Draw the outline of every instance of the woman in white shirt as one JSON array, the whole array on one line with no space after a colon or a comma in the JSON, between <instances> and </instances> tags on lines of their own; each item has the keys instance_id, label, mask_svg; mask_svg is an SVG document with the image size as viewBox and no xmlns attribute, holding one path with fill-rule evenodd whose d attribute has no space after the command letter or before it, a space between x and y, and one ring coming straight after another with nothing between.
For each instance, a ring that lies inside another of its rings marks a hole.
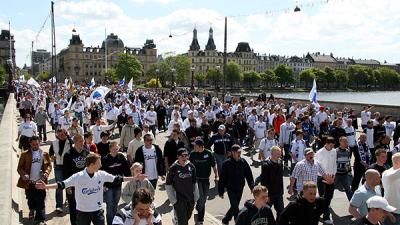
<instances>
[{"instance_id":1,"label":"woman in white shirt","mask_svg":"<svg viewBox=\"0 0 400 225\"><path fill-rule=\"evenodd\" d=\"M26 150L30 148L29 141L29 139L33 136L35 136L37 131L37 127L36 123L32 121L32 118L30 114L26 114L23 123L21 123L18 129L18 135L16 141L19 141L19 148L23 150Z\"/></svg>"}]
</instances>

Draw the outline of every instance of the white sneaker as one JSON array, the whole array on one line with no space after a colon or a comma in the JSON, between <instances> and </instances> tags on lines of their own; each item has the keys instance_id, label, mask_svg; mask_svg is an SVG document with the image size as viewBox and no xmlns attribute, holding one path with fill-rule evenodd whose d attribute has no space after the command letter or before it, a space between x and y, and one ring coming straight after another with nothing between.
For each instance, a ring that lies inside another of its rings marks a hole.
<instances>
[{"instance_id":1,"label":"white sneaker","mask_svg":"<svg viewBox=\"0 0 400 225\"><path fill-rule=\"evenodd\" d=\"M57 208L56 209L57 214L58 213L62 213L63 211L63 209L59 207Z\"/></svg>"},{"instance_id":2,"label":"white sneaker","mask_svg":"<svg viewBox=\"0 0 400 225\"><path fill-rule=\"evenodd\" d=\"M324 220L323 223L326 224L332 225L333 223L331 219L326 219L328 220Z\"/></svg>"}]
</instances>

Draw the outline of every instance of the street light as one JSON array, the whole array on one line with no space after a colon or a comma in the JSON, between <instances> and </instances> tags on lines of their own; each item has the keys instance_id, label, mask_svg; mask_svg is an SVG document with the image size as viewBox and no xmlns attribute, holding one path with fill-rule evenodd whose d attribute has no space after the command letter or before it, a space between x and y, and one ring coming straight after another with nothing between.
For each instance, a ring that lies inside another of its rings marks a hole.
<instances>
[{"instance_id":1,"label":"street light","mask_svg":"<svg viewBox=\"0 0 400 225\"><path fill-rule=\"evenodd\" d=\"M219 82L220 68L221 68L220 65L216 65L215 67L217 71L217 77L216 81L218 81L218 86L216 87L217 93L219 90Z\"/></svg>"},{"instance_id":2,"label":"street light","mask_svg":"<svg viewBox=\"0 0 400 225\"><path fill-rule=\"evenodd\" d=\"M194 88L194 74L195 68L193 65L191 68L192 73L191 80L191 90L194 90L195 86Z\"/></svg>"}]
</instances>

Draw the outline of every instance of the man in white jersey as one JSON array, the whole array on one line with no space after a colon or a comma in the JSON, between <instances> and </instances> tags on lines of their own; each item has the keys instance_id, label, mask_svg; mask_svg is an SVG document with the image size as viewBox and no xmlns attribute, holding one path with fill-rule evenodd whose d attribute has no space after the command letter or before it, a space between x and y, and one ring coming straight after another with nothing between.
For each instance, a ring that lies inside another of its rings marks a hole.
<instances>
[{"instance_id":1,"label":"man in white jersey","mask_svg":"<svg viewBox=\"0 0 400 225\"><path fill-rule=\"evenodd\" d=\"M102 167L101 162L100 155L91 152L85 159L86 168L82 171L76 173L64 181L48 185L41 181L37 182L35 186L38 189L53 189L60 188L62 189L70 187L75 187L75 194L77 214L77 224L82 225L90 225L91 222L95 225L104 225L105 221L104 214L102 207L103 199L103 186L105 182L121 183L125 181L143 180L146 176L146 175L141 174L135 177L125 177L115 176L99 169Z\"/></svg>"}]
</instances>

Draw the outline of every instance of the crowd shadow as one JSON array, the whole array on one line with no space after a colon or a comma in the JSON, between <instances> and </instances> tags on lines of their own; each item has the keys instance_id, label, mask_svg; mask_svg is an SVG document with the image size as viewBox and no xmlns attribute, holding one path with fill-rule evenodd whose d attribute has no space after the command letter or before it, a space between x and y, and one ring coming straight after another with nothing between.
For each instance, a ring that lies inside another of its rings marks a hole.
<instances>
[{"instance_id":1,"label":"crowd shadow","mask_svg":"<svg viewBox=\"0 0 400 225\"><path fill-rule=\"evenodd\" d=\"M170 204L170 201L167 199L166 199L163 204L162 204L156 208L157 212L159 212L161 214L165 214L171 212L173 208Z\"/></svg>"}]
</instances>

